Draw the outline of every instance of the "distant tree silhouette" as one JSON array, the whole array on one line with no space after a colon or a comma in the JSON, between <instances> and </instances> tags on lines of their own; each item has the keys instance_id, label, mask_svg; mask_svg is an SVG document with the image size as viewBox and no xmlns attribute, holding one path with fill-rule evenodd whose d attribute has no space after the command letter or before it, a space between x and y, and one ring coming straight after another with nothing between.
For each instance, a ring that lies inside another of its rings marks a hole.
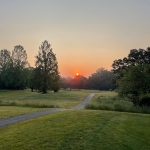
<instances>
[{"instance_id":1,"label":"distant tree silhouette","mask_svg":"<svg viewBox=\"0 0 150 150\"><path fill-rule=\"evenodd\" d=\"M37 57L36 58L36 65L35 76L37 76L41 79L39 80L38 81L38 90L42 92L43 93L47 93L48 88L49 89L51 89L55 92L57 92L59 89L59 78L58 65L57 61L56 56L53 52L50 44L45 40L39 48L39 52Z\"/></svg>"},{"instance_id":2,"label":"distant tree silhouette","mask_svg":"<svg viewBox=\"0 0 150 150\"><path fill-rule=\"evenodd\" d=\"M104 90L111 90L115 88L115 83L114 85L115 77L113 73L113 72L107 70L103 68L101 68L99 69L89 77L89 81L88 82L89 86L91 89Z\"/></svg>"},{"instance_id":3,"label":"distant tree silhouette","mask_svg":"<svg viewBox=\"0 0 150 150\"><path fill-rule=\"evenodd\" d=\"M73 78L72 79L70 82L70 87L76 89L87 89L88 87L87 88L88 81L89 80L85 77L81 75L77 75L79 76L76 76Z\"/></svg>"},{"instance_id":4,"label":"distant tree silhouette","mask_svg":"<svg viewBox=\"0 0 150 150\"><path fill-rule=\"evenodd\" d=\"M61 87L65 89L69 88L78 89L87 89L104 90L113 90L115 87L115 80L116 80L115 76L112 71L109 71L105 69L101 68L102 69L98 69L95 73L91 74L88 78L81 75L76 76L73 78L61 78Z\"/></svg>"},{"instance_id":5,"label":"distant tree silhouette","mask_svg":"<svg viewBox=\"0 0 150 150\"><path fill-rule=\"evenodd\" d=\"M66 90L68 89L72 90L70 89L73 88L71 82L72 84L72 80L74 80L70 77L68 77L64 78L66 77L61 77L60 80L60 87Z\"/></svg>"}]
</instances>

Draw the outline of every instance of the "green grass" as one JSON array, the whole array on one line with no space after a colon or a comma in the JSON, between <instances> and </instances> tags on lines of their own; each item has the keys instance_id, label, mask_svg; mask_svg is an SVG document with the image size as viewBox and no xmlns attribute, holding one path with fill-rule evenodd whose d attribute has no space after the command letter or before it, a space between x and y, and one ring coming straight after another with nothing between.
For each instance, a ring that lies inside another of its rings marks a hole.
<instances>
[{"instance_id":1,"label":"green grass","mask_svg":"<svg viewBox=\"0 0 150 150\"><path fill-rule=\"evenodd\" d=\"M2 119L15 116L18 115L19 115L32 112L43 110L43 109L38 108L34 108L28 107L30 108L24 107L10 106L0 106L0 119Z\"/></svg>"},{"instance_id":2,"label":"green grass","mask_svg":"<svg viewBox=\"0 0 150 150\"><path fill-rule=\"evenodd\" d=\"M81 90L65 91L59 91L58 93L50 92L47 94L43 94L35 92L31 92L30 90L25 90L23 91L0 91L0 106L23 106L30 107L45 108L49 107L51 108L56 107L69 108L78 104L92 91Z\"/></svg>"},{"instance_id":3,"label":"green grass","mask_svg":"<svg viewBox=\"0 0 150 150\"><path fill-rule=\"evenodd\" d=\"M116 92L106 91L102 91L98 93L97 93L94 98L92 102L92 103L87 106L87 109L102 110L120 111L124 112L128 112L143 113L150 113L150 108L146 107L139 107L135 106L132 102L127 99L119 97L117 93Z\"/></svg>"},{"instance_id":4,"label":"green grass","mask_svg":"<svg viewBox=\"0 0 150 150\"><path fill-rule=\"evenodd\" d=\"M50 115L29 121L24 122L4 128L0 129L0 149L9 150L146 150L150 149L150 139L149 141L150 133L150 115L142 114L122 113L118 112L104 111L97 111L86 110L82 111L68 111Z\"/></svg>"}]
</instances>

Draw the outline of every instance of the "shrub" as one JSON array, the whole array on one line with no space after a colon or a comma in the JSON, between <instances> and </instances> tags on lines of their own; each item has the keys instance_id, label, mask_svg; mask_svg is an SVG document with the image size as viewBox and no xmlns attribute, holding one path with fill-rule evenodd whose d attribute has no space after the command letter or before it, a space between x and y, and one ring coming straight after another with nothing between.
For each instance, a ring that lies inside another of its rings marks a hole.
<instances>
[{"instance_id":1,"label":"shrub","mask_svg":"<svg viewBox=\"0 0 150 150\"><path fill-rule=\"evenodd\" d=\"M142 106L150 106L150 94L146 94L146 95L141 96L139 101L139 105Z\"/></svg>"},{"instance_id":2,"label":"shrub","mask_svg":"<svg viewBox=\"0 0 150 150\"><path fill-rule=\"evenodd\" d=\"M148 105L150 106L149 98L150 96L142 96L140 95L145 95L145 94L150 92L150 65L139 65L137 66L132 67L126 72L125 72L123 77L118 81L119 87L119 94L122 96L127 97L136 105ZM140 96L141 97L141 98L140 100Z\"/></svg>"}]
</instances>

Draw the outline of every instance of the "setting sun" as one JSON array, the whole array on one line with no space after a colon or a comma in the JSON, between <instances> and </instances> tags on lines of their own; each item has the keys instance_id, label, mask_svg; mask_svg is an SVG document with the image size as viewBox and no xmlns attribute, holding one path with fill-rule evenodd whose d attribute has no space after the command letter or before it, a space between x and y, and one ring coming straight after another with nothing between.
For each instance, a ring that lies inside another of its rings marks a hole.
<instances>
[{"instance_id":1,"label":"setting sun","mask_svg":"<svg viewBox=\"0 0 150 150\"><path fill-rule=\"evenodd\" d=\"M79 76L79 73L77 71L76 76Z\"/></svg>"}]
</instances>

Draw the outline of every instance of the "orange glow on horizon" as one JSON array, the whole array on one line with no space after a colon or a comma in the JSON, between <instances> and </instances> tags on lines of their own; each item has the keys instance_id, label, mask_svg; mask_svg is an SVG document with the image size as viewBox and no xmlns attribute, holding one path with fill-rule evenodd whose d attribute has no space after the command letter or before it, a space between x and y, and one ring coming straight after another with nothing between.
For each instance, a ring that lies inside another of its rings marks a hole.
<instances>
[{"instance_id":1,"label":"orange glow on horizon","mask_svg":"<svg viewBox=\"0 0 150 150\"><path fill-rule=\"evenodd\" d=\"M83 64L79 65L72 64L66 65L68 64L64 64L58 63L60 64L59 68L61 69L59 69L61 76L66 77L71 77L78 76L77 73L82 76L88 77L89 76L93 73L95 73L97 69L101 68L105 68L106 69L111 70L111 66L109 64L107 65L101 65L101 62L100 65L95 65L97 64L93 65L89 66L91 65L86 66L88 65L81 65Z\"/></svg>"}]
</instances>

